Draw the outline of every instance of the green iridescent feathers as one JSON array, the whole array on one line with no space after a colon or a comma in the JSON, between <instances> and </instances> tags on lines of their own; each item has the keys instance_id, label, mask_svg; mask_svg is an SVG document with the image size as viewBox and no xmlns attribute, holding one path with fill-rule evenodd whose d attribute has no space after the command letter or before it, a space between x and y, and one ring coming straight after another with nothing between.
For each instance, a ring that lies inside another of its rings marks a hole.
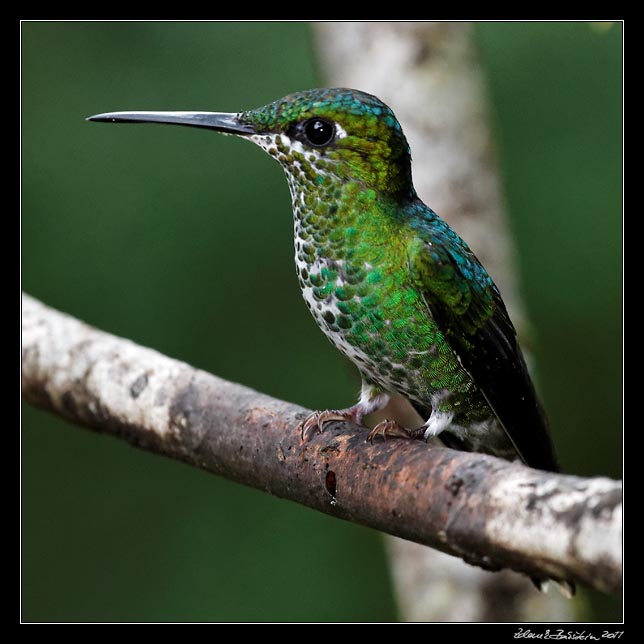
<instances>
[{"instance_id":1,"label":"green iridescent feathers","mask_svg":"<svg viewBox=\"0 0 644 644\"><path fill-rule=\"evenodd\" d=\"M553 470L559 469L553 445L547 430L548 423L538 399L517 339L517 335L497 287L476 257L462 239L430 209L420 202L416 207L424 214L414 218L413 228L416 235L412 246L410 266L414 282L421 292L434 320L463 368L470 376L505 430L523 460L535 467Z\"/></svg>"},{"instance_id":2,"label":"green iridescent feathers","mask_svg":"<svg viewBox=\"0 0 644 644\"><path fill-rule=\"evenodd\" d=\"M354 90L344 89L316 89L287 96L264 107L242 113L239 120L253 125L259 134L267 133L292 135L293 125L314 117L322 117L338 124L344 133L330 145L316 152L329 161L329 169L343 179L356 179L384 194L415 196L411 176L411 161L409 147L399 123L390 109L374 96Z\"/></svg>"}]
</instances>

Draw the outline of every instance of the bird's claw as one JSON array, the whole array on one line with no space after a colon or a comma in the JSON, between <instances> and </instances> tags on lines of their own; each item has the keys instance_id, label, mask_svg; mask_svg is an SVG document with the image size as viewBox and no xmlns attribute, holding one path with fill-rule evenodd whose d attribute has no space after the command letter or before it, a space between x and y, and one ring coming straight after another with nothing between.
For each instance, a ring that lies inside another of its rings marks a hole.
<instances>
[{"instance_id":1,"label":"bird's claw","mask_svg":"<svg viewBox=\"0 0 644 644\"><path fill-rule=\"evenodd\" d=\"M345 412L334 410L326 410L322 411L315 411L297 425L296 431L301 433L302 440L306 440L308 435L311 430L317 430L318 434L324 432L324 425L329 422L336 421L350 421L353 419Z\"/></svg>"},{"instance_id":2,"label":"bird's claw","mask_svg":"<svg viewBox=\"0 0 644 644\"><path fill-rule=\"evenodd\" d=\"M366 440L372 443L377 436L381 436L384 441L389 437L411 438L412 436L409 430L401 426L395 420L383 420L372 429L368 435Z\"/></svg>"}]
</instances>

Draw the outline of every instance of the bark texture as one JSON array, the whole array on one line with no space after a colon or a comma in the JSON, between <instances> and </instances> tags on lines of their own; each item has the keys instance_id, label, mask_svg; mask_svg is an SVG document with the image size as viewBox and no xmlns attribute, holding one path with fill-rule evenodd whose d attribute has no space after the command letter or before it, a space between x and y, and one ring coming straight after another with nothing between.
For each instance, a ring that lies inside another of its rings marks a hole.
<instances>
[{"instance_id":1,"label":"bark texture","mask_svg":"<svg viewBox=\"0 0 644 644\"><path fill-rule=\"evenodd\" d=\"M141 448L175 458L214 473L335 516L439 549L488 570L510 569L540 576L569 578L607 592L618 593L621 583L621 483L604 478L585 479L542 472L479 454L458 452L413 441L365 442L365 434L352 425L339 423L303 442L295 427L308 412L302 408L221 379L128 341L95 329L23 295L22 389L25 400L91 429L115 435Z\"/></svg>"}]
</instances>

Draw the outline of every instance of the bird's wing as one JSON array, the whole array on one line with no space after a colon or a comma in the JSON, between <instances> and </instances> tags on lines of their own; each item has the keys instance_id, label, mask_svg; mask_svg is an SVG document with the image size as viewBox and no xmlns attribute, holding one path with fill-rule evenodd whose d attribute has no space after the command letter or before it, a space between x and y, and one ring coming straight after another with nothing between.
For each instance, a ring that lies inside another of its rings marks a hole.
<instances>
[{"instance_id":1,"label":"bird's wing","mask_svg":"<svg viewBox=\"0 0 644 644\"><path fill-rule=\"evenodd\" d=\"M522 458L529 466L554 471L559 470L545 415L538 400L519 346L516 333L497 288L481 264L464 242L450 229L446 228L431 236L417 237L412 245L409 260L411 273L433 317L463 368L467 371L487 401Z\"/></svg>"}]
</instances>

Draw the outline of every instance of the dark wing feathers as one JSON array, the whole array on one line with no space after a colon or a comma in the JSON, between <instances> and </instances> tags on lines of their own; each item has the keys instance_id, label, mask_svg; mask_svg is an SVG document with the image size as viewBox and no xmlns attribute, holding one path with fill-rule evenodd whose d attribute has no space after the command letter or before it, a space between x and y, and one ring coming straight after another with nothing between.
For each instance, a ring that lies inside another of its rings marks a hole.
<instances>
[{"instance_id":1,"label":"dark wing feathers","mask_svg":"<svg viewBox=\"0 0 644 644\"><path fill-rule=\"evenodd\" d=\"M462 366L472 377L526 464L540 469L560 471L549 432L547 419L539 402L517 339L517 335L498 290L485 270L461 239L452 233L447 243L420 243L415 245L415 252L410 259L410 264L432 315Z\"/></svg>"}]
</instances>

